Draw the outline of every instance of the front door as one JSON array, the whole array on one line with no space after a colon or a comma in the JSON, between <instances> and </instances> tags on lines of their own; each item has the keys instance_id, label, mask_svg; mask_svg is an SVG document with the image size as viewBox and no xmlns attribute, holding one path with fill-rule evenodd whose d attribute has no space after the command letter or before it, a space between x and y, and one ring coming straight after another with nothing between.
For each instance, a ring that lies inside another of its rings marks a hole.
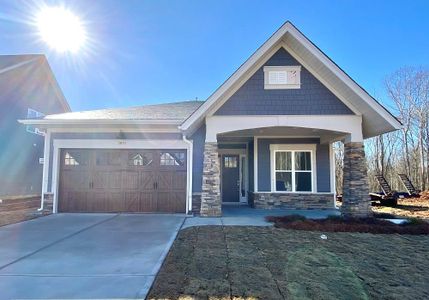
<instances>
[{"instance_id":1,"label":"front door","mask_svg":"<svg viewBox=\"0 0 429 300\"><path fill-rule=\"evenodd\" d=\"M222 202L240 202L240 176L239 155L223 155L222 158Z\"/></svg>"}]
</instances>

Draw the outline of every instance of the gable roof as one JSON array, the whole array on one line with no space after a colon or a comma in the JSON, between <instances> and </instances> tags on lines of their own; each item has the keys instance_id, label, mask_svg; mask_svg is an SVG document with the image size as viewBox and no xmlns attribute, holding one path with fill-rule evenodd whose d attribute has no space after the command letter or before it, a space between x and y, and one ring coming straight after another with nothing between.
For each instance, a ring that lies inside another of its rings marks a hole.
<instances>
[{"instance_id":1,"label":"gable roof","mask_svg":"<svg viewBox=\"0 0 429 300\"><path fill-rule=\"evenodd\" d=\"M204 101L181 101L183 102L163 103L165 104L148 105L124 108L103 109L87 111L73 112L58 114L48 115L41 119L40 118L41 123L52 123L61 122L66 123L68 122L79 123L79 121L95 121L93 122L113 120L124 121L147 121L148 124L152 121L158 123L161 121L167 121L174 123L180 124L192 114Z\"/></svg>"},{"instance_id":2,"label":"gable roof","mask_svg":"<svg viewBox=\"0 0 429 300\"><path fill-rule=\"evenodd\" d=\"M61 90L58 83L55 78L47 60L45 56L41 54L25 54L21 55L0 55L0 75L4 75L7 76L9 72L23 68L30 68L36 77L41 80L47 80L61 106L63 111L67 112L71 111L71 109Z\"/></svg>"},{"instance_id":3,"label":"gable roof","mask_svg":"<svg viewBox=\"0 0 429 300\"><path fill-rule=\"evenodd\" d=\"M264 64L271 56L274 52L283 47L299 62L351 109L356 115L362 115L363 125L363 137L367 138L395 130L400 128L401 124L397 119L349 76L294 26L291 22L287 21L259 48L208 98L206 102L197 109L180 127L182 130L191 132L196 129L206 116L212 116L219 107L228 100L230 96Z\"/></svg>"}]
</instances>

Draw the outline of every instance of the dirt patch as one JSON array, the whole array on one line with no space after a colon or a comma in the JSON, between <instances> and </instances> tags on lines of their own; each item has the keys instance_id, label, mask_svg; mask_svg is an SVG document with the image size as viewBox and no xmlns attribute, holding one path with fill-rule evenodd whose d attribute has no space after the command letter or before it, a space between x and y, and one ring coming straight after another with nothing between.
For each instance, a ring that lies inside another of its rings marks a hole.
<instances>
[{"instance_id":1,"label":"dirt patch","mask_svg":"<svg viewBox=\"0 0 429 300\"><path fill-rule=\"evenodd\" d=\"M399 217L411 217L416 218L429 219L429 199L421 197L423 198L418 198L398 199L398 205L393 207L382 206L378 205L373 206L372 209L375 213L387 213Z\"/></svg>"},{"instance_id":2,"label":"dirt patch","mask_svg":"<svg viewBox=\"0 0 429 300\"><path fill-rule=\"evenodd\" d=\"M324 240L320 239L321 232L300 231L265 227L237 227L206 226L190 228L180 231L159 273L149 294L148 299L425 299L429 298L429 288L426 281L429 276L429 236L393 235L377 235L362 233L327 233L328 239Z\"/></svg>"},{"instance_id":3,"label":"dirt patch","mask_svg":"<svg viewBox=\"0 0 429 300\"><path fill-rule=\"evenodd\" d=\"M270 216L266 218L268 222L273 222L277 228L284 228L298 230L333 232L354 232L380 234L410 234L415 235L422 234L429 235L429 223L421 220L415 219L403 224L395 224L389 221L375 218L359 218L359 219L336 217L332 217L317 220L307 219L304 216L292 215L290 216Z\"/></svg>"}]
</instances>

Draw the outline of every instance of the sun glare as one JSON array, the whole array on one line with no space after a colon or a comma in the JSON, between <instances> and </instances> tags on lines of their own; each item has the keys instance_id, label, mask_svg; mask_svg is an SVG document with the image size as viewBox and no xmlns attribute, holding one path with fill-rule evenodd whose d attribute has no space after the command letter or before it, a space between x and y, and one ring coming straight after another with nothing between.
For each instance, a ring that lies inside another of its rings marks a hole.
<instances>
[{"instance_id":1,"label":"sun glare","mask_svg":"<svg viewBox=\"0 0 429 300\"><path fill-rule=\"evenodd\" d=\"M59 52L70 52L75 53L84 46L87 38L85 27L79 17L77 17L73 12L62 7L43 7L36 17L36 24L41 37L50 47Z\"/></svg>"}]
</instances>

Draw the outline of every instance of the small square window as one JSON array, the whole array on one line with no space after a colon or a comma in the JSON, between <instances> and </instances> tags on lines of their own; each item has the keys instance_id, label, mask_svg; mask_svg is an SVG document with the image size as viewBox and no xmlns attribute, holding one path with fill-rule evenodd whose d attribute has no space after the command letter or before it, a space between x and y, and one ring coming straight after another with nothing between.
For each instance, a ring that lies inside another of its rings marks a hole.
<instances>
[{"instance_id":1,"label":"small square window","mask_svg":"<svg viewBox=\"0 0 429 300\"><path fill-rule=\"evenodd\" d=\"M238 161L236 156L225 156L224 159L224 167L227 168L237 168L238 165Z\"/></svg>"}]
</instances>

